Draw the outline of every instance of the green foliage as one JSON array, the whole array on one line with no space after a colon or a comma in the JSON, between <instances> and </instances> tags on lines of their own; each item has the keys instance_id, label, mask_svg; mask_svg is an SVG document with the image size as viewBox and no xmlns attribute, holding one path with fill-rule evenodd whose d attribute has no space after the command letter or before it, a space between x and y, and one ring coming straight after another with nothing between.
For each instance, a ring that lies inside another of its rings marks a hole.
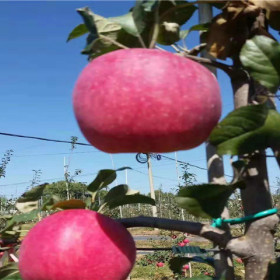
<instances>
[{"instance_id":1,"label":"green foliage","mask_svg":"<svg viewBox=\"0 0 280 280\"><path fill-rule=\"evenodd\" d=\"M45 203L49 198L53 196L57 196L61 200L66 200L67 196L66 181L59 181L47 185L43 193L43 199ZM68 182L69 197L75 199L84 199L87 193L87 188L86 184L79 182Z\"/></svg>"},{"instance_id":2,"label":"green foliage","mask_svg":"<svg viewBox=\"0 0 280 280\"><path fill-rule=\"evenodd\" d=\"M151 254L149 254L145 255L138 260L137 259L137 264L142 266L146 266L150 265L155 266L157 262L159 262L168 263L168 262L172 256L172 254L171 250L169 251L155 251Z\"/></svg>"},{"instance_id":3,"label":"green foliage","mask_svg":"<svg viewBox=\"0 0 280 280\"><path fill-rule=\"evenodd\" d=\"M261 84L266 87L272 92L276 92L280 84L280 44L274 40L265 36L256 36L251 39L246 41L241 51L240 55L240 59L245 68L249 71L250 75Z\"/></svg>"},{"instance_id":4,"label":"green foliage","mask_svg":"<svg viewBox=\"0 0 280 280\"><path fill-rule=\"evenodd\" d=\"M110 190L104 198L104 202L102 206L102 208L106 206L110 209L112 209L118 206L120 206L128 204L143 203L153 205L155 205L155 201L151 198L140 194L139 193L138 191L130 190L128 186L126 185L118 185Z\"/></svg>"},{"instance_id":5,"label":"green foliage","mask_svg":"<svg viewBox=\"0 0 280 280\"><path fill-rule=\"evenodd\" d=\"M91 201L87 201L87 207L93 210L103 213L107 210L115 208L123 205L130 204L143 203L153 205L155 205L155 201L149 197L142 195L137 191L132 190L126 185L119 185L114 187L110 189L108 193L104 196L102 201L100 200L100 196L98 196L99 191L103 189L108 187L108 185L112 183L116 178L117 171L122 171L129 168L128 167L124 167L116 170L106 169L100 170L97 176L92 183L89 183L88 190L91 195Z\"/></svg>"},{"instance_id":6,"label":"green foliage","mask_svg":"<svg viewBox=\"0 0 280 280\"><path fill-rule=\"evenodd\" d=\"M0 178L3 177L5 177L6 173L6 169L8 164L10 161L11 157L13 154L13 150L7 150L3 157L2 158L0 166Z\"/></svg>"},{"instance_id":7,"label":"green foliage","mask_svg":"<svg viewBox=\"0 0 280 280\"><path fill-rule=\"evenodd\" d=\"M218 125L212 132L210 136L210 143L216 146L219 154L224 154L239 155L270 147L275 148L279 147L280 137L280 133L279 129L280 123L280 114L276 111L268 108L266 104L252 106L242 107L232 112L221 122Z\"/></svg>"},{"instance_id":8,"label":"green foliage","mask_svg":"<svg viewBox=\"0 0 280 280\"><path fill-rule=\"evenodd\" d=\"M236 188L240 188L244 185L240 182L230 185L206 184L186 187L181 189L178 193L176 200L179 206L185 209L193 215L208 218L219 218L229 198Z\"/></svg>"},{"instance_id":9,"label":"green foliage","mask_svg":"<svg viewBox=\"0 0 280 280\"><path fill-rule=\"evenodd\" d=\"M84 23L77 26L70 33L67 40L68 41L83 35L89 32L85 49L81 53L86 54L92 59L100 55L119 49L121 45L132 48L148 46L154 38L154 34L157 30L156 26L159 26L159 32L157 35L156 40L160 43L168 45L172 44L180 39L180 26L187 22L191 17L196 9L196 6L185 1L172 1L138 0L132 10L127 14L115 17L105 18L92 12L88 7L77 9L77 12L82 16Z\"/></svg>"},{"instance_id":10,"label":"green foliage","mask_svg":"<svg viewBox=\"0 0 280 280\"><path fill-rule=\"evenodd\" d=\"M13 280L11 279L16 280L21 279L19 274L18 265L17 263L9 263L9 264L4 266L0 268L0 279L2 279L9 280L7 279Z\"/></svg>"},{"instance_id":11,"label":"green foliage","mask_svg":"<svg viewBox=\"0 0 280 280\"><path fill-rule=\"evenodd\" d=\"M183 186L179 186L179 189L186 186L190 186L194 184L196 181L196 174L193 173L189 171L189 164L183 164L181 163L180 165L183 173L180 177L180 178L183 182Z\"/></svg>"}]
</instances>

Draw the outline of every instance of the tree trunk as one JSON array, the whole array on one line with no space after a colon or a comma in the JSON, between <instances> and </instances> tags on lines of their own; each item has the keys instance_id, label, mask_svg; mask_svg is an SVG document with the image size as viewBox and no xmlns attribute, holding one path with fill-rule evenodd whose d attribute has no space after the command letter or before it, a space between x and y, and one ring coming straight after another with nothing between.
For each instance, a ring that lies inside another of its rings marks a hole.
<instances>
[{"instance_id":1,"label":"tree trunk","mask_svg":"<svg viewBox=\"0 0 280 280\"><path fill-rule=\"evenodd\" d=\"M223 159L218 155L214 146L209 143L206 143L206 153L207 161L208 177L208 181L211 183L225 184L226 182L224 175L224 170ZM234 280L234 273L233 260L231 252L224 250L220 250L219 252L215 252L214 256L215 264L215 271L216 277L220 278L224 273L227 280ZM208 4L199 4L199 21L201 24L206 23L211 21L212 17L212 7ZM222 218L229 218L229 213L227 208L225 208L222 214ZM207 68L215 75L217 75L216 68L208 66ZM223 228L230 236L230 230L228 225L224 225ZM204 49L201 53L201 56L204 57L209 58L208 54ZM219 245L214 244L214 248L219 249Z\"/></svg>"},{"instance_id":2,"label":"tree trunk","mask_svg":"<svg viewBox=\"0 0 280 280\"><path fill-rule=\"evenodd\" d=\"M245 266L245 270L246 280L252 279L257 280L268 279L267 271L268 265L271 260L275 259L274 250L273 232L275 227L279 220L277 215L273 215L255 221L246 223L245 235L239 239L240 243L244 243L245 256L243 259ZM246 186L244 190L241 190L241 197L245 215L249 215L272 208L272 198L270 193L267 170L265 151L256 151L254 154L246 157L249 161L248 168L243 176ZM232 77L232 84L234 95L235 109L249 104L251 99L250 92L250 84L247 76L243 70L237 70Z\"/></svg>"}]
</instances>

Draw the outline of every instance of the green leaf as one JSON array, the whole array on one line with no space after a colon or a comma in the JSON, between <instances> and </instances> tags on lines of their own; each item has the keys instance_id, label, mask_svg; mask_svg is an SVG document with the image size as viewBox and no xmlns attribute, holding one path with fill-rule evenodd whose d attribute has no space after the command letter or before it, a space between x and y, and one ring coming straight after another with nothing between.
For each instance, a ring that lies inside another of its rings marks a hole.
<instances>
[{"instance_id":1,"label":"green leaf","mask_svg":"<svg viewBox=\"0 0 280 280\"><path fill-rule=\"evenodd\" d=\"M88 185L87 190L91 192L95 192L102 189L103 188L107 187L110 184L116 179L116 171L111 169L102 169L104 170L100 170L97 175L93 182Z\"/></svg>"},{"instance_id":2,"label":"green leaf","mask_svg":"<svg viewBox=\"0 0 280 280\"><path fill-rule=\"evenodd\" d=\"M112 188L107 194L104 198L104 201L107 202L114 200L118 197L128 195L132 195L137 194L140 192L138 191L134 191L129 189L128 185L122 184L124 185L119 185L115 187Z\"/></svg>"},{"instance_id":3,"label":"green leaf","mask_svg":"<svg viewBox=\"0 0 280 280\"><path fill-rule=\"evenodd\" d=\"M74 28L69 35L67 39L67 42L71 40L81 36L89 32L85 24L80 24Z\"/></svg>"},{"instance_id":4,"label":"green leaf","mask_svg":"<svg viewBox=\"0 0 280 280\"><path fill-rule=\"evenodd\" d=\"M85 26L90 33L96 37L94 38L98 38L98 34L97 27L95 21L95 15L93 13L88 7L83 7L85 8L81 8L77 9L77 12L80 14L84 21Z\"/></svg>"},{"instance_id":5,"label":"green leaf","mask_svg":"<svg viewBox=\"0 0 280 280\"><path fill-rule=\"evenodd\" d=\"M276 92L280 84L280 44L272 39L265 36L256 36L251 39L247 40L242 49L240 55L240 59L245 68L249 71L250 75L262 85L268 88L272 93Z\"/></svg>"},{"instance_id":6,"label":"green leaf","mask_svg":"<svg viewBox=\"0 0 280 280\"><path fill-rule=\"evenodd\" d=\"M135 24L132 14L132 12L130 12L126 14L121 16L116 17L112 17L108 18L109 21L117 23L128 33L134 36L139 36L139 32Z\"/></svg>"},{"instance_id":7,"label":"green leaf","mask_svg":"<svg viewBox=\"0 0 280 280\"><path fill-rule=\"evenodd\" d=\"M180 37L181 39L185 39L189 34L192 31L208 31L209 29L210 23L206 23L202 24L198 24L193 26L188 30L181 30L180 33Z\"/></svg>"},{"instance_id":8,"label":"green leaf","mask_svg":"<svg viewBox=\"0 0 280 280\"><path fill-rule=\"evenodd\" d=\"M9 263L9 264L4 266L0 268L0 279L22 279L18 277L19 275L18 264L16 263ZM9 278L5 278L8 277L9 275ZM12 278L15 277L16 277L18 278Z\"/></svg>"},{"instance_id":9,"label":"green leaf","mask_svg":"<svg viewBox=\"0 0 280 280\"><path fill-rule=\"evenodd\" d=\"M16 215L15 215L9 220L8 221L5 228L4 229L0 231L0 233L2 233L12 228L15 224L24 223L30 221L37 220L39 211L38 210L34 210L28 213L24 213Z\"/></svg>"},{"instance_id":10,"label":"green leaf","mask_svg":"<svg viewBox=\"0 0 280 280\"><path fill-rule=\"evenodd\" d=\"M62 201L55 203L52 207L52 209L54 209L58 208L66 210L67 209L85 209L86 205L86 203L81 200L77 199L69 199L71 200Z\"/></svg>"},{"instance_id":11,"label":"green leaf","mask_svg":"<svg viewBox=\"0 0 280 280\"><path fill-rule=\"evenodd\" d=\"M22 280L21 276L20 278L20 273L19 272L10 276L8 276L2 279L5 280Z\"/></svg>"},{"instance_id":12,"label":"green leaf","mask_svg":"<svg viewBox=\"0 0 280 280\"><path fill-rule=\"evenodd\" d=\"M173 22L178 24L181 25L185 24L191 17L196 10L198 8L192 3L190 3L186 1L182 1L180 0L178 1L174 1L176 5L174 7L174 4L171 5L170 1L162 1L160 7L160 12L161 22L167 21L168 22Z\"/></svg>"},{"instance_id":13,"label":"green leaf","mask_svg":"<svg viewBox=\"0 0 280 280\"><path fill-rule=\"evenodd\" d=\"M210 136L210 143L216 146L219 154L224 154L239 155L253 152L256 150L265 149L269 147L274 148L278 148L280 145L280 114L276 111L272 109L268 110L264 105L243 107L229 114L212 132Z\"/></svg>"},{"instance_id":14,"label":"green leaf","mask_svg":"<svg viewBox=\"0 0 280 280\"><path fill-rule=\"evenodd\" d=\"M177 203L180 207L185 209L189 212L195 216L209 218L216 218L220 217L223 210L229 198L236 188L239 188L243 186L243 182L237 182L236 184L230 185L206 184L190 186L180 189L176 198L175 198Z\"/></svg>"},{"instance_id":15,"label":"green leaf","mask_svg":"<svg viewBox=\"0 0 280 280\"><path fill-rule=\"evenodd\" d=\"M268 109L266 105L262 104L263 105L249 106L242 107L228 114L218 125L212 132L210 136L210 143L214 145L218 145L226 141L252 131L260 127L264 124L268 114Z\"/></svg>"},{"instance_id":16,"label":"green leaf","mask_svg":"<svg viewBox=\"0 0 280 280\"><path fill-rule=\"evenodd\" d=\"M60 198L58 196L54 195L53 195L45 201L43 205L42 205L40 210L43 211L47 211L51 209L53 205L60 201Z\"/></svg>"},{"instance_id":17,"label":"green leaf","mask_svg":"<svg viewBox=\"0 0 280 280\"><path fill-rule=\"evenodd\" d=\"M77 10L82 17L86 26L90 33L87 38L87 44L83 51L82 49L82 54L89 54L93 58L108 52L118 49L113 43L105 39L99 38L99 34L107 37L110 39L117 40L118 34L122 30L120 24L111 21L103 17L93 13L90 9L86 7L87 8L82 8Z\"/></svg>"},{"instance_id":18,"label":"green leaf","mask_svg":"<svg viewBox=\"0 0 280 280\"><path fill-rule=\"evenodd\" d=\"M147 196L136 193L134 192L136 191L130 191L125 195L117 195L114 199L111 195L111 197L110 201L107 197L105 204L104 205L108 207L110 209L116 208L116 207L129 204L137 204L139 203L144 204L155 205L155 200ZM103 205L102 208L104 207Z\"/></svg>"},{"instance_id":19,"label":"green leaf","mask_svg":"<svg viewBox=\"0 0 280 280\"><path fill-rule=\"evenodd\" d=\"M153 17L153 13L152 12L156 10L158 7L159 1L157 0L137 0L135 6L133 7L132 14L133 19L136 27L138 31L138 34L141 34L146 27L150 22L152 17Z\"/></svg>"}]
</instances>

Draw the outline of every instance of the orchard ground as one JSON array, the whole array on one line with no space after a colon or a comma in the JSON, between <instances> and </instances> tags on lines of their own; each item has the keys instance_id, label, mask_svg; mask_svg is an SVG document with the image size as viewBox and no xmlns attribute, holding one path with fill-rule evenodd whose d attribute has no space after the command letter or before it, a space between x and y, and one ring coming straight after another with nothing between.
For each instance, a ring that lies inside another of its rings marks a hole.
<instances>
[{"instance_id":1,"label":"orchard ground","mask_svg":"<svg viewBox=\"0 0 280 280\"><path fill-rule=\"evenodd\" d=\"M175 279L173 273L169 268L167 260L162 267L157 267L157 263L165 258L167 259L169 252L167 251L160 251L146 252L139 250L137 256L136 263L131 273L130 278L132 280L147 280L145 279L162 280ZM179 232L171 232L147 228L133 228L128 230L133 235L136 242L136 247L140 249L143 248L170 248L175 245L176 245L172 236L180 238L183 234ZM191 265L192 276L207 275L214 275L214 270L210 266L205 264L192 262ZM211 242L203 238L190 235L186 237L190 240L190 246L198 246L207 249L213 248ZM236 269L235 273L236 275L236 280L240 280L244 279L244 265L238 262L238 257L234 257L234 262ZM237 236L240 232L241 228L237 227L233 234ZM190 271L185 272L186 280L189 276ZM138 240L140 236L141 240Z\"/></svg>"}]
</instances>

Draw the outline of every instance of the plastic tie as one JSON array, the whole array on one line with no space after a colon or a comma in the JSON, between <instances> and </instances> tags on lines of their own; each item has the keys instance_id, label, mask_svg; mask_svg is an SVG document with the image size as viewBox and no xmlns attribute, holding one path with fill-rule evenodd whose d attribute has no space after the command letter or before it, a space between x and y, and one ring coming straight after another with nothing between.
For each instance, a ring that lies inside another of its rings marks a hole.
<instances>
[{"instance_id":1,"label":"plastic tie","mask_svg":"<svg viewBox=\"0 0 280 280\"><path fill-rule=\"evenodd\" d=\"M213 219L213 221L211 225L212 227L221 228L223 223L234 224L238 224L243 223L249 221L255 220L261 218L271 215L276 214L278 211L277 207L272 209L270 209L263 211L259 212L255 214L243 217L242 218L228 219L219 218Z\"/></svg>"}]
</instances>

